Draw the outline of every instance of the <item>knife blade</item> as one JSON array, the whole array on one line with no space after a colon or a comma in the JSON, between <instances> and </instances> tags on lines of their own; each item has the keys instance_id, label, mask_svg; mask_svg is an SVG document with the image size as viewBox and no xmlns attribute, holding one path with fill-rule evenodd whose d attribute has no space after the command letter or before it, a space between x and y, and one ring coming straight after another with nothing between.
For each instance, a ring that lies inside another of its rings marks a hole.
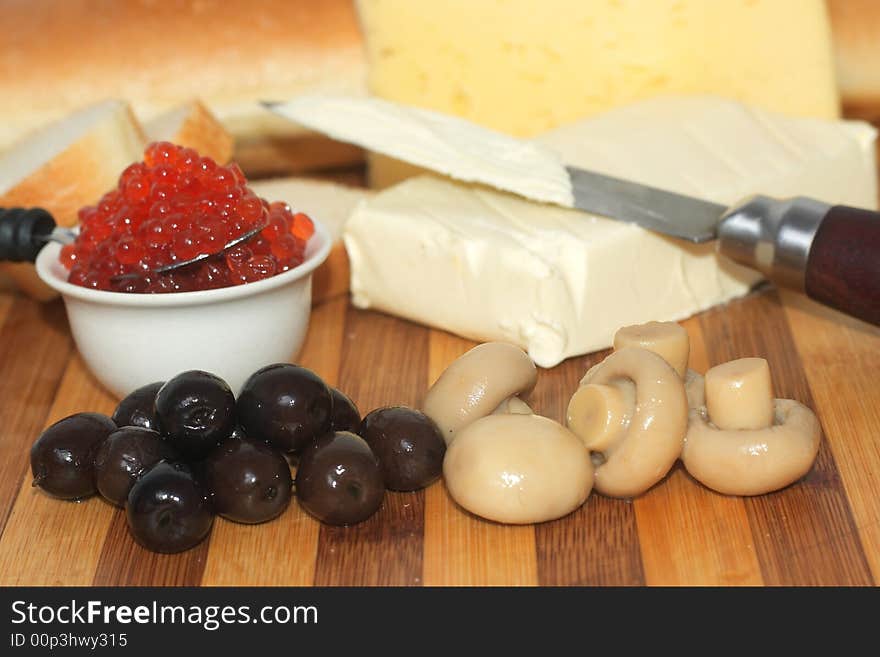
<instances>
[{"instance_id":1,"label":"knife blade","mask_svg":"<svg viewBox=\"0 0 880 657\"><path fill-rule=\"evenodd\" d=\"M716 238L719 221L728 208L722 205L640 184L573 167L567 165L573 191L575 207L594 214L637 224L644 228L696 243L703 243Z\"/></svg>"}]
</instances>

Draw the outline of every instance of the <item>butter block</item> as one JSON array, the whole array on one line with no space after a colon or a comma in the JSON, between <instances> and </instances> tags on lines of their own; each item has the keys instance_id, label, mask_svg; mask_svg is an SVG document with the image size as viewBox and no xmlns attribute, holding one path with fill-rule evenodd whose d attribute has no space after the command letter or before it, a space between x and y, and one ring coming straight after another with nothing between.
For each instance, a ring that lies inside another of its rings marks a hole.
<instances>
[{"instance_id":1,"label":"butter block","mask_svg":"<svg viewBox=\"0 0 880 657\"><path fill-rule=\"evenodd\" d=\"M654 0L650 2L611 0L501 0L490 2L467 0L358 0L357 4L368 52L368 85L372 93L386 99L455 114L514 135L531 136L567 122L638 100L664 94L717 94L790 115L836 118L839 114L839 100L835 84L830 26L824 0Z\"/></svg>"},{"instance_id":2,"label":"butter block","mask_svg":"<svg viewBox=\"0 0 880 657\"><path fill-rule=\"evenodd\" d=\"M379 193L358 205L345 228L344 239L350 260L352 301L359 307L379 309L477 340L506 340L525 348L538 365L549 368L566 358L611 346L617 328L652 320L676 321L748 292L760 275L717 256L711 244L695 246L645 231L632 225L431 176L413 178ZM864 123L785 118L719 98L669 98L646 101L559 129L537 139L541 144L556 149L564 161L729 205L755 192L780 197L802 194L833 203L877 207L875 130Z\"/></svg>"},{"instance_id":3,"label":"butter block","mask_svg":"<svg viewBox=\"0 0 880 657\"><path fill-rule=\"evenodd\" d=\"M359 205L346 225L343 239L350 259L352 302L360 308L375 308L480 341L503 340L522 346L541 367L551 367L567 357L609 347L618 327L650 320L675 321L744 293L761 277L756 273L716 258L712 244L696 246L674 241L627 224L571 210L533 203L507 194L424 176L406 180Z\"/></svg>"}]
</instances>

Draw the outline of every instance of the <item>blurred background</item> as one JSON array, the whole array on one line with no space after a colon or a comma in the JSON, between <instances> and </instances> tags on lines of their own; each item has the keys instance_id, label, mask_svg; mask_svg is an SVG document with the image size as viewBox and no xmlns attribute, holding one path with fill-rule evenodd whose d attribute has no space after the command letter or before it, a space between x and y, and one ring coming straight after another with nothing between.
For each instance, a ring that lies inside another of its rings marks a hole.
<instances>
[{"instance_id":1,"label":"blurred background","mask_svg":"<svg viewBox=\"0 0 880 657\"><path fill-rule=\"evenodd\" d=\"M683 92L727 95L792 114L880 119L880 3L875 0L728 0L609 2L605 0L445 0L0 0L0 79L4 97L0 110L0 152L38 128L106 98L127 101L149 135L151 122L176 110L179 124L198 100L231 136L235 158L251 178L305 174L358 185L365 183L365 156L359 149L304 131L269 114L256 101L282 100L313 91L376 95L460 115L501 130L528 135L647 95ZM373 177L377 184L387 183L399 174L387 171ZM823 92L833 74L834 96Z\"/></svg>"}]
</instances>

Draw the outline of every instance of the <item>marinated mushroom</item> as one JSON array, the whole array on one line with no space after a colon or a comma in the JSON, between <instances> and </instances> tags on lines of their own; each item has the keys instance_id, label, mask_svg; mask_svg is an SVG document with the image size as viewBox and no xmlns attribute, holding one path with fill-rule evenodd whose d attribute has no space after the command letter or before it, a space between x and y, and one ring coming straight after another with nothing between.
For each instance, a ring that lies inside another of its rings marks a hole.
<instances>
[{"instance_id":1,"label":"marinated mushroom","mask_svg":"<svg viewBox=\"0 0 880 657\"><path fill-rule=\"evenodd\" d=\"M679 376L683 378L686 372L689 355L689 340L687 332L682 326L675 322L662 322L652 321L646 323L622 327L615 334L613 341L613 347L615 351L619 350L625 347L638 347L649 350L661 356L675 369Z\"/></svg>"},{"instance_id":2,"label":"marinated mushroom","mask_svg":"<svg viewBox=\"0 0 880 657\"><path fill-rule=\"evenodd\" d=\"M567 426L577 435L581 437L590 450L599 452L603 451L620 439L628 428L635 405L635 388L631 381L621 380L608 384L588 383L580 386L571 398L567 409L566 420Z\"/></svg>"},{"instance_id":3,"label":"marinated mushroom","mask_svg":"<svg viewBox=\"0 0 880 657\"><path fill-rule=\"evenodd\" d=\"M688 472L704 485L723 494L736 495L757 495L780 489L798 480L810 470L818 452L820 437L820 426L815 414L808 408L795 400L773 399L769 367L764 359L748 358L729 362L710 369L706 374L706 407L691 409L682 460Z\"/></svg>"},{"instance_id":4,"label":"marinated mushroom","mask_svg":"<svg viewBox=\"0 0 880 657\"><path fill-rule=\"evenodd\" d=\"M506 399L499 404L492 412L492 414L523 414L528 415L533 414L533 409L525 402L518 397L514 396Z\"/></svg>"},{"instance_id":5,"label":"marinated mushroom","mask_svg":"<svg viewBox=\"0 0 880 657\"><path fill-rule=\"evenodd\" d=\"M714 367L707 371L705 377L705 387L706 405L709 417L718 428L727 430L748 429L761 429L772 425L774 417L774 408L772 388L769 366L764 358L741 358Z\"/></svg>"},{"instance_id":6,"label":"marinated mushroom","mask_svg":"<svg viewBox=\"0 0 880 657\"><path fill-rule=\"evenodd\" d=\"M571 399L567 413L569 426L594 453L596 490L606 495L616 497L633 497L649 489L667 473L680 454L687 427L688 407L683 381L669 363L655 352L639 347L623 347L589 370L581 382L581 387Z\"/></svg>"},{"instance_id":7,"label":"marinated mushroom","mask_svg":"<svg viewBox=\"0 0 880 657\"><path fill-rule=\"evenodd\" d=\"M457 431L478 419L496 412L507 402L508 412L518 413L531 412L522 408L523 402L511 398L525 396L533 389L537 379L537 369L527 354L516 346L501 342L488 342L473 348L454 361L441 375L426 394L423 410L440 428L446 442L450 444Z\"/></svg>"},{"instance_id":8,"label":"marinated mushroom","mask_svg":"<svg viewBox=\"0 0 880 657\"><path fill-rule=\"evenodd\" d=\"M640 347L655 352L666 360L684 380L689 409L699 407L705 404L703 377L695 371L687 368L690 351L690 342L686 329L675 322L662 322L652 321L647 323L623 327L615 333L613 344L615 350L629 346Z\"/></svg>"},{"instance_id":9,"label":"marinated mushroom","mask_svg":"<svg viewBox=\"0 0 880 657\"><path fill-rule=\"evenodd\" d=\"M587 499L593 484L593 469L588 451L581 440L565 427L545 417L520 414L493 414L477 420L460 430L446 452L443 469L447 489L456 502L471 513L493 521L511 524L524 524L548 521L564 516L578 508Z\"/></svg>"}]
</instances>

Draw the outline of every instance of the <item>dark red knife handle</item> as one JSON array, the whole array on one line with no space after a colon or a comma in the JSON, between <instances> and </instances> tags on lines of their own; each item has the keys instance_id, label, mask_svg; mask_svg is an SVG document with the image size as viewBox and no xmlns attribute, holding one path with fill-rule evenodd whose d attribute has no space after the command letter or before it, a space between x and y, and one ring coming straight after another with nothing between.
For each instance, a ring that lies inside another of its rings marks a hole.
<instances>
[{"instance_id":1,"label":"dark red knife handle","mask_svg":"<svg viewBox=\"0 0 880 657\"><path fill-rule=\"evenodd\" d=\"M805 291L810 298L876 325L880 325L880 212L843 206L834 206L828 211L818 228L810 247L805 274Z\"/></svg>"}]
</instances>

